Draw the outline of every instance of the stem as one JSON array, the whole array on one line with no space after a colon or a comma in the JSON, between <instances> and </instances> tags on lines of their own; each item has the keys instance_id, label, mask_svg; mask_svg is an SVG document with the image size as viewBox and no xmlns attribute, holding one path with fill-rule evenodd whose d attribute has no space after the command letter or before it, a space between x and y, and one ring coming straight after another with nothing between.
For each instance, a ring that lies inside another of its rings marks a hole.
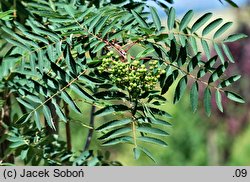
<instances>
[{"instance_id":1,"label":"stem","mask_svg":"<svg viewBox=\"0 0 250 182\"><path fill-rule=\"evenodd\" d=\"M92 139L94 130L93 131L94 125L94 115L96 107L93 105L92 104L90 115L90 121L89 126L93 128L91 129L89 129L87 137L84 148L84 151L88 150L89 147Z\"/></svg>"},{"instance_id":2,"label":"stem","mask_svg":"<svg viewBox=\"0 0 250 182\"><path fill-rule=\"evenodd\" d=\"M71 135L70 124L69 119L65 125L66 133L66 139L67 147L68 151L71 151L72 147L71 139ZM68 103L67 105L64 101L64 109L66 118L69 118L69 112Z\"/></svg>"},{"instance_id":3,"label":"stem","mask_svg":"<svg viewBox=\"0 0 250 182\"><path fill-rule=\"evenodd\" d=\"M136 148L137 147L136 134L136 119L135 115L137 110L138 101L136 98L135 102L131 102L133 103L131 114L132 112L132 119L133 117L132 125L133 139L135 147Z\"/></svg>"}]
</instances>

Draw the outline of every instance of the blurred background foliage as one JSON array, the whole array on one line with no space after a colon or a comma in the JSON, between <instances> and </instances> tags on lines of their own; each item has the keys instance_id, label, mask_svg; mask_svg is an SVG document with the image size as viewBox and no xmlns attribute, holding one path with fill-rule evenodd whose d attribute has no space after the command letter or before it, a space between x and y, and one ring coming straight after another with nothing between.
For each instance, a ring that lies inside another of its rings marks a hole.
<instances>
[{"instance_id":1,"label":"blurred background foliage","mask_svg":"<svg viewBox=\"0 0 250 182\"><path fill-rule=\"evenodd\" d=\"M241 74L243 78L239 83L234 84L234 88L245 98L246 104L242 105L224 102L225 113L221 114L215 108L211 117L208 119L202 111L192 113L189 103L188 93L177 105L172 105L170 100L168 104L163 106L167 111L173 115L172 128L168 129L170 134L167 140L169 147L160 150L157 146L153 147L151 144L150 149L154 155L159 165L178 165L182 166L191 165L250 165L250 96L249 92L250 88L249 80L250 76L250 38L229 45L237 63L228 71ZM197 14L204 12L213 11L215 14L223 17L225 21L231 21L235 22L234 32L241 32L250 35L250 25L249 21L250 15L250 0L242 0L234 1L240 6L239 10L222 4L215 0L208 1L204 0L191 0L188 2L185 0L176 0L173 6L179 9L178 14L181 15L191 8L195 10ZM106 147L101 147L100 143L96 140L97 136L94 135L90 148L94 150L99 149L111 152L111 160L118 160L124 165L155 165L151 160L146 157L142 157L138 160L134 160L132 152L127 152L132 150L132 148L122 145L110 148ZM90 105L83 104L79 106L84 108L82 118L77 118L71 113L72 122L71 129L73 141L72 142L73 150L76 151L82 150L89 130L78 121L84 120L89 121ZM3 11L7 11L8 4L13 4L12 8L17 7L15 3L20 3L20 1L10 0L1 0L0 7ZM64 139L65 128L63 124L59 129L59 135ZM98 126L108 118L96 118L96 126ZM168 94L166 98L172 98L174 85ZM16 16L16 12L14 10L14 18L25 19L25 17ZM20 14L25 15L24 9L19 8ZM5 51L0 49L0 53ZM165 21L163 16L162 21ZM148 2L153 4L154 2Z\"/></svg>"}]
</instances>

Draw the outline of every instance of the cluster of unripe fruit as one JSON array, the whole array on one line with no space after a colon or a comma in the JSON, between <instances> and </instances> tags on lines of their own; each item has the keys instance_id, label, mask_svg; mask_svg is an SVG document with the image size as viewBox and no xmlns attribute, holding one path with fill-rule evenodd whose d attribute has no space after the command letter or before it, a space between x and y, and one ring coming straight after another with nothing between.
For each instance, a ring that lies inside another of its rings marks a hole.
<instances>
[{"instance_id":1,"label":"cluster of unripe fruit","mask_svg":"<svg viewBox=\"0 0 250 182\"><path fill-rule=\"evenodd\" d=\"M113 83L118 87L124 90L127 90L133 98L135 98L146 91L153 90L161 74L165 73L165 70L161 70L158 65L158 61L156 60L150 60L147 65L143 64L138 60L135 59L133 60L122 62L119 58L118 56L114 56L114 54L111 50L107 55L102 61L102 64L98 67L98 71L101 73L105 72L109 73L109 76Z\"/></svg>"}]
</instances>

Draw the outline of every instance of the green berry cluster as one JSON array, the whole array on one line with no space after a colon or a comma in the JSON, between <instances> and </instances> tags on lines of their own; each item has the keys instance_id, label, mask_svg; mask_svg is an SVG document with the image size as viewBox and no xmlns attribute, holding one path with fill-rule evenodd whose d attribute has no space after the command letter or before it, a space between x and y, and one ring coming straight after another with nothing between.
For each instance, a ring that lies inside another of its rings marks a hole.
<instances>
[{"instance_id":1,"label":"green berry cluster","mask_svg":"<svg viewBox=\"0 0 250 182\"><path fill-rule=\"evenodd\" d=\"M143 64L138 60L133 60L124 62L120 61L118 56L114 56L114 54L111 50L107 55L102 61L102 64L98 67L98 71L101 73L105 72L109 73L109 75L113 83L118 87L124 90L127 90L133 98L137 98L138 96L146 91L152 90L155 86L159 79L161 74L165 73L165 70L161 70L158 65L158 61L157 60L153 60L149 61L147 65Z\"/></svg>"}]
</instances>

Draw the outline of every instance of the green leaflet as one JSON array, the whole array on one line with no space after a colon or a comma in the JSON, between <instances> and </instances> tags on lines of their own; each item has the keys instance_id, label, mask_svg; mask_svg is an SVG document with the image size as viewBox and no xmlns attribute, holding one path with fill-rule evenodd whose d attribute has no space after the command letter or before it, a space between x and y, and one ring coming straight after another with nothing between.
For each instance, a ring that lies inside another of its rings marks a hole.
<instances>
[{"instance_id":1,"label":"green leaflet","mask_svg":"<svg viewBox=\"0 0 250 182\"><path fill-rule=\"evenodd\" d=\"M156 49L150 48L148 48L140 52L136 55L136 59L139 59L145 57L150 54L156 51L154 50Z\"/></svg>"},{"instance_id":2,"label":"green leaflet","mask_svg":"<svg viewBox=\"0 0 250 182\"><path fill-rule=\"evenodd\" d=\"M171 48L169 52L170 57L170 61L173 62L176 60L177 56L177 48L176 41L175 40L171 40L171 47L170 45Z\"/></svg>"},{"instance_id":3,"label":"green leaflet","mask_svg":"<svg viewBox=\"0 0 250 182\"><path fill-rule=\"evenodd\" d=\"M225 54L230 62L234 63L234 59L232 54L227 45L223 44L222 43L222 47Z\"/></svg>"},{"instance_id":4,"label":"green leaflet","mask_svg":"<svg viewBox=\"0 0 250 182\"><path fill-rule=\"evenodd\" d=\"M132 128L130 127L122 127L124 128L115 129L105 134L98 138L100 140L105 140L113 138L117 138L115 137L128 133L132 131Z\"/></svg>"},{"instance_id":5,"label":"green leaflet","mask_svg":"<svg viewBox=\"0 0 250 182\"><path fill-rule=\"evenodd\" d=\"M161 101L165 102L168 100L166 98L160 95L156 94L150 94L148 97L148 102L149 102L153 100Z\"/></svg>"},{"instance_id":6,"label":"green leaflet","mask_svg":"<svg viewBox=\"0 0 250 182\"><path fill-rule=\"evenodd\" d=\"M23 139L12 143L11 143L9 147L12 148L17 148L23 145L27 145L27 144Z\"/></svg>"},{"instance_id":7,"label":"green leaflet","mask_svg":"<svg viewBox=\"0 0 250 182\"><path fill-rule=\"evenodd\" d=\"M225 65L221 65L213 72L208 81L208 83L210 83L214 82L219 79L221 75L225 72L227 67L228 67L228 63L226 61Z\"/></svg>"},{"instance_id":8,"label":"green leaflet","mask_svg":"<svg viewBox=\"0 0 250 182\"><path fill-rule=\"evenodd\" d=\"M167 132L157 128L143 126L139 126L138 128L137 126L137 131L145 133L146 133L162 136L168 136L169 134Z\"/></svg>"},{"instance_id":9,"label":"green leaflet","mask_svg":"<svg viewBox=\"0 0 250 182\"><path fill-rule=\"evenodd\" d=\"M31 104L24 100L20 98L16 98L17 101L27 108L33 110L35 109L35 107L31 105Z\"/></svg>"},{"instance_id":10,"label":"green leaflet","mask_svg":"<svg viewBox=\"0 0 250 182\"><path fill-rule=\"evenodd\" d=\"M192 110L194 113L197 109L198 105L199 94L198 89L199 91L198 83L196 82L194 82L191 89L190 94L190 101Z\"/></svg>"},{"instance_id":11,"label":"green leaflet","mask_svg":"<svg viewBox=\"0 0 250 182\"><path fill-rule=\"evenodd\" d=\"M67 64L70 69L72 72L72 73L77 74L76 63L71 53L70 46L67 44L65 48L63 53Z\"/></svg>"},{"instance_id":12,"label":"green leaflet","mask_svg":"<svg viewBox=\"0 0 250 182\"><path fill-rule=\"evenodd\" d=\"M202 32L202 36L204 36L214 30L223 20L224 19L219 18L213 21L204 28Z\"/></svg>"},{"instance_id":13,"label":"green leaflet","mask_svg":"<svg viewBox=\"0 0 250 182\"><path fill-rule=\"evenodd\" d=\"M27 122L32 116L32 114L31 113L27 113L25 114L18 119L15 123L17 125L21 125Z\"/></svg>"},{"instance_id":14,"label":"green leaflet","mask_svg":"<svg viewBox=\"0 0 250 182\"><path fill-rule=\"evenodd\" d=\"M108 16L104 17L102 17L97 23L94 29L94 33L97 34L98 34L103 27L106 22L110 17Z\"/></svg>"},{"instance_id":15,"label":"green leaflet","mask_svg":"<svg viewBox=\"0 0 250 182\"><path fill-rule=\"evenodd\" d=\"M26 92L27 95L24 96L31 101L33 101L33 102L41 104L42 103L41 99L37 96L30 93L28 93Z\"/></svg>"},{"instance_id":16,"label":"green leaflet","mask_svg":"<svg viewBox=\"0 0 250 182\"><path fill-rule=\"evenodd\" d=\"M224 40L225 44L227 42L234 42L244 38L249 37L247 35L240 33L239 34L235 34L228 36L229 37Z\"/></svg>"},{"instance_id":17,"label":"green leaflet","mask_svg":"<svg viewBox=\"0 0 250 182\"><path fill-rule=\"evenodd\" d=\"M72 17L74 17L74 13L75 11L71 5L64 5L64 8L68 14Z\"/></svg>"},{"instance_id":18,"label":"green leaflet","mask_svg":"<svg viewBox=\"0 0 250 182\"><path fill-rule=\"evenodd\" d=\"M166 121L160 119L154 118L150 118L151 120L150 121L154 124L165 126L171 126L172 124Z\"/></svg>"},{"instance_id":19,"label":"green leaflet","mask_svg":"<svg viewBox=\"0 0 250 182\"><path fill-rule=\"evenodd\" d=\"M93 30L93 29L97 23L101 18L102 17L102 13L99 14L95 17L94 18L90 23L88 30L90 32L94 31Z\"/></svg>"},{"instance_id":20,"label":"green leaflet","mask_svg":"<svg viewBox=\"0 0 250 182\"><path fill-rule=\"evenodd\" d=\"M168 15L167 26L168 24L168 29L171 30L174 28L176 14L175 11L175 9L171 7Z\"/></svg>"},{"instance_id":21,"label":"green leaflet","mask_svg":"<svg viewBox=\"0 0 250 182\"><path fill-rule=\"evenodd\" d=\"M114 139L108 140L103 143L102 146L108 146L115 145L123 143L131 143L132 145L133 141L133 138L129 136L121 136L123 137L118 137Z\"/></svg>"},{"instance_id":22,"label":"green leaflet","mask_svg":"<svg viewBox=\"0 0 250 182\"><path fill-rule=\"evenodd\" d=\"M52 99L52 102L56 110L56 113L62 121L67 122L67 119L64 113L61 109L59 105L57 103L55 99Z\"/></svg>"},{"instance_id":23,"label":"green leaflet","mask_svg":"<svg viewBox=\"0 0 250 182\"><path fill-rule=\"evenodd\" d=\"M100 43L94 48L93 53L95 53L99 51L105 47L106 45L107 44L102 42Z\"/></svg>"},{"instance_id":24,"label":"green leaflet","mask_svg":"<svg viewBox=\"0 0 250 182\"><path fill-rule=\"evenodd\" d=\"M186 44L187 40L186 42L186 36L182 35L178 35L178 37L182 47L185 48Z\"/></svg>"},{"instance_id":25,"label":"green leaflet","mask_svg":"<svg viewBox=\"0 0 250 182\"><path fill-rule=\"evenodd\" d=\"M132 10L131 11L135 18L138 23L143 27L148 28L148 26L146 22L136 11Z\"/></svg>"},{"instance_id":26,"label":"green leaflet","mask_svg":"<svg viewBox=\"0 0 250 182\"><path fill-rule=\"evenodd\" d=\"M189 40L193 53L196 55L198 52L198 48L196 40L193 36L191 36L190 35Z\"/></svg>"},{"instance_id":27,"label":"green leaflet","mask_svg":"<svg viewBox=\"0 0 250 182\"><path fill-rule=\"evenodd\" d=\"M174 70L172 74L168 76L162 88L161 95L165 94L169 89L170 87L177 78L179 73L178 70Z\"/></svg>"},{"instance_id":28,"label":"green leaflet","mask_svg":"<svg viewBox=\"0 0 250 182\"><path fill-rule=\"evenodd\" d=\"M204 103L205 111L208 117L209 116L211 115L211 92L209 88L207 86L204 92Z\"/></svg>"},{"instance_id":29,"label":"green leaflet","mask_svg":"<svg viewBox=\"0 0 250 182\"><path fill-rule=\"evenodd\" d=\"M42 125L41 127L40 116L39 114L36 110L34 113L34 118L36 126L37 127L39 131L41 131Z\"/></svg>"},{"instance_id":30,"label":"green leaflet","mask_svg":"<svg viewBox=\"0 0 250 182\"><path fill-rule=\"evenodd\" d=\"M191 29L191 33L194 33L195 32L202 26L212 17L212 13L207 13L205 14L196 21L193 25Z\"/></svg>"},{"instance_id":31,"label":"green leaflet","mask_svg":"<svg viewBox=\"0 0 250 182\"><path fill-rule=\"evenodd\" d=\"M107 123L105 123L97 128L96 130L100 132L104 130L110 129L116 127L120 127L128 124L131 123L131 119L127 118L126 119L118 120L114 120Z\"/></svg>"},{"instance_id":32,"label":"green leaflet","mask_svg":"<svg viewBox=\"0 0 250 182\"><path fill-rule=\"evenodd\" d=\"M95 99L94 97L93 97L84 90L79 86L76 84L74 83L70 85L70 88L81 97L89 101L93 102Z\"/></svg>"},{"instance_id":33,"label":"green leaflet","mask_svg":"<svg viewBox=\"0 0 250 182\"><path fill-rule=\"evenodd\" d=\"M72 111L73 110L77 113L81 114L81 111L69 95L66 91L62 91L61 93L61 97L70 107L71 109L72 107Z\"/></svg>"},{"instance_id":34,"label":"green leaflet","mask_svg":"<svg viewBox=\"0 0 250 182\"><path fill-rule=\"evenodd\" d=\"M49 44L49 41L41 36L33 34L34 33L28 32L22 32L23 34L32 40L34 40L34 39L42 42L46 44Z\"/></svg>"},{"instance_id":35,"label":"green leaflet","mask_svg":"<svg viewBox=\"0 0 250 182\"><path fill-rule=\"evenodd\" d=\"M186 63L188 55L187 50L187 49L185 46L180 48L178 56L177 61L178 66L180 67L184 64Z\"/></svg>"},{"instance_id":36,"label":"green leaflet","mask_svg":"<svg viewBox=\"0 0 250 182\"><path fill-rule=\"evenodd\" d=\"M151 153L152 152L149 152L146 148L138 146L137 146L141 151L149 157L152 161L156 163L156 161Z\"/></svg>"},{"instance_id":37,"label":"green leaflet","mask_svg":"<svg viewBox=\"0 0 250 182\"><path fill-rule=\"evenodd\" d=\"M173 103L175 104L180 100L184 93L186 89L187 85L187 76L183 76L185 77L182 77L178 83L176 88L175 91L174 95L174 99Z\"/></svg>"},{"instance_id":38,"label":"green leaflet","mask_svg":"<svg viewBox=\"0 0 250 182\"><path fill-rule=\"evenodd\" d=\"M241 78L241 75L234 75L236 76L231 76L231 77L225 80L219 84L219 87L223 87L221 88L226 87L232 84Z\"/></svg>"},{"instance_id":39,"label":"green leaflet","mask_svg":"<svg viewBox=\"0 0 250 182\"><path fill-rule=\"evenodd\" d=\"M76 166L82 163L82 162L87 160L92 154L92 152L88 150L89 151L83 151L80 155L80 156L75 159L73 163L73 166Z\"/></svg>"},{"instance_id":40,"label":"green leaflet","mask_svg":"<svg viewBox=\"0 0 250 182\"><path fill-rule=\"evenodd\" d=\"M199 58L201 54L202 53L199 53L191 59L187 67L187 70L189 73L193 71L194 69L198 64L200 58Z\"/></svg>"},{"instance_id":41,"label":"green leaflet","mask_svg":"<svg viewBox=\"0 0 250 182\"><path fill-rule=\"evenodd\" d=\"M215 56L211 58L206 62L204 66L206 69L207 70L211 70L216 62L218 57L218 55L215 55Z\"/></svg>"},{"instance_id":42,"label":"green leaflet","mask_svg":"<svg viewBox=\"0 0 250 182\"><path fill-rule=\"evenodd\" d=\"M225 61L223 53L221 50L220 46L216 43L214 43L214 48L218 55L220 59L222 64L224 64Z\"/></svg>"},{"instance_id":43,"label":"green leaflet","mask_svg":"<svg viewBox=\"0 0 250 182\"><path fill-rule=\"evenodd\" d=\"M213 37L213 39L215 39L222 35L227 29L231 27L233 23L232 22L228 22L226 23L218 29L215 33Z\"/></svg>"},{"instance_id":44,"label":"green leaflet","mask_svg":"<svg viewBox=\"0 0 250 182\"><path fill-rule=\"evenodd\" d=\"M228 99L229 99L236 102L241 103L245 103L244 99L242 97L235 93L229 91L225 91L225 93Z\"/></svg>"},{"instance_id":45,"label":"green leaflet","mask_svg":"<svg viewBox=\"0 0 250 182\"><path fill-rule=\"evenodd\" d=\"M34 32L38 34L42 34L48 36L52 41L56 41L59 42L60 40L60 38L57 34L53 33L47 29L43 28L38 28L34 19L29 19L28 21L27 19L27 24L32 28Z\"/></svg>"},{"instance_id":46,"label":"green leaflet","mask_svg":"<svg viewBox=\"0 0 250 182\"><path fill-rule=\"evenodd\" d=\"M165 111L161 110L157 108L150 107L147 109L150 109L150 113L151 112L155 115L156 115L168 118L172 118L172 116L168 113Z\"/></svg>"},{"instance_id":47,"label":"green leaflet","mask_svg":"<svg viewBox=\"0 0 250 182\"><path fill-rule=\"evenodd\" d=\"M51 128L55 130L56 130L52 117L50 109L47 105L43 105L43 113L45 118L47 122L50 127Z\"/></svg>"},{"instance_id":48,"label":"green leaflet","mask_svg":"<svg viewBox=\"0 0 250 182\"><path fill-rule=\"evenodd\" d=\"M0 12L0 20L8 20L12 19L14 10L7 10L9 11Z\"/></svg>"},{"instance_id":49,"label":"green leaflet","mask_svg":"<svg viewBox=\"0 0 250 182\"><path fill-rule=\"evenodd\" d=\"M126 98L127 97L125 93L114 90L110 90L106 91L102 91L94 94L94 98L95 97L99 99L111 100L116 99Z\"/></svg>"},{"instance_id":50,"label":"green leaflet","mask_svg":"<svg viewBox=\"0 0 250 182\"><path fill-rule=\"evenodd\" d=\"M232 6L236 8L238 8L238 5L234 2L231 0L224 0ZM220 1L221 3L221 0Z\"/></svg>"},{"instance_id":51,"label":"green leaflet","mask_svg":"<svg viewBox=\"0 0 250 182\"><path fill-rule=\"evenodd\" d=\"M157 30L160 31L161 29L161 23L160 18L155 7L150 7L150 10L152 15L153 21L155 25Z\"/></svg>"},{"instance_id":52,"label":"green leaflet","mask_svg":"<svg viewBox=\"0 0 250 182\"><path fill-rule=\"evenodd\" d=\"M210 57L210 51L209 46L207 42L205 40L201 39L201 43L204 51L206 55L207 59L210 59L211 55Z\"/></svg>"},{"instance_id":53,"label":"green leaflet","mask_svg":"<svg viewBox=\"0 0 250 182\"><path fill-rule=\"evenodd\" d=\"M31 51L31 49L25 45L15 40L7 38L5 38L6 41L15 46L25 50L27 51Z\"/></svg>"},{"instance_id":54,"label":"green leaflet","mask_svg":"<svg viewBox=\"0 0 250 182\"><path fill-rule=\"evenodd\" d=\"M191 20L194 14L193 10L189 10L184 16L181 21L179 26L179 30L181 31L186 28L188 24Z\"/></svg>"},{"instance_id":55,"label":"green leaflet","mask_svg":"<svg viewBox=\"0 0 250 182\"><path fill-rule=\"evenodd\" d=\"M104 38L108 33L115 25L115 22L112 22L110 25L106 26L102 32L101 31L102 36L100 37Z\"/></svg>"},{"instance_id":56,"label":"green leaflet","mask_svg":"<svg viewBox=\"0 0 250 182\"><path fill-rule=\"evenodd\" d=\"M219 90L216 90L215 93L216 104L218 108L221 112L223 112L222 99L221 94Z\"/></svg>"},{"instance_id":57,"label":"green leaflet","mask_svg":"<svg viewBox=\"0 0 250 182\"><path fill-rule=\"evenodd\" d=\"M137 140L150 143L158 145L165 147L169 146L166 144L168 143L166 143L163 141L157 138L149 137L145 136L141 136L137 138Z\"/></svg>"},{"instance_id":58,"label":"green leaflet","mask_svg":"<svg viewBox=\"0 0 250 182\"><path fill-rule=\"evenodd\" d=\"M116 39L122 39L122 34L123 34L125 30L120 30L111 35L110 36L108 39L110 41Z\"/></svg>"},{"instance_id":59,"label":"green leaflet","mask_svg":"<svg viewBox=\"0 0 250 182\"><path fill-rule=\"evenodd\" d=\"M95 112L96 117L97 116L101 116L99 117L114 113L115 112L121 112L128 111L129 109L127 106L123 105L113 105L111 106L107 106Z\"/></svg>"},{"instance_id":60,"label":"green leaflet","mask_svg":"<svg viewBox=\"0 0 250 182\"><path fill-rule=\"evenodd\" d=\"M137 161L139 159L141 152L142 151L138 148L133 148L134 157Z\"/></svg>"},{"instance_id":61,"label":"green leaflet","mask_svg":"<svg viewBox=\"0 0 250 182\"><path fill-rule=\"evenodd\" d=\"M17 41L22 43L23 44L27 46L28 45L33 46L35 48L39 48L39 46L35 43L32 41L31 41L28 39L14 32L10 29L6 27L2 27L2 30L9 34L10 36L14 37Z\"/></svg>"}]
</instances>

